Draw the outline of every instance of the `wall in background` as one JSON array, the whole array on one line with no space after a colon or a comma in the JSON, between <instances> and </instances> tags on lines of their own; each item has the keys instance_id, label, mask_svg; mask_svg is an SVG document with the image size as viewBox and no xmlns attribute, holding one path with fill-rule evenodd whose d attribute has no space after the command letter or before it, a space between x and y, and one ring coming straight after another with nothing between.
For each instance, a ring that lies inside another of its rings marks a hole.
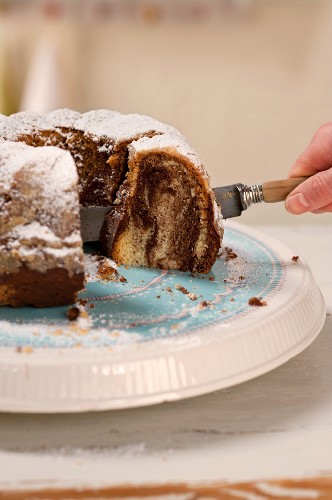
<instances>
[{"instance_id":1,"label":"wall in background","mask_svg":"<svg viewBox=\"0 0 332 500\"><path fill-rule=\"evenodd\" d=\"M332 60L330 35L332 26L332 2L325 0L253 0L244 15L201 22L182 22L154 17L133 21L122 19L95 23L90 20L51 21L48 25L43 24L43 35L51 33L61 56L61 66L70 77L67 92L63 92L66 84L60 80L57 85L63 89L58 104L83 110L97 108L109 108L121 111L149 114L180 129L203 159L215 185L237 182L254 183L285 177L292 163L308 142L319 125L332 119ZM316 216L309 214L298 218L287 214L281 204L253 207L240 218L245 223L266 223L331 222L331 215ZM29 51L38 40L39 20L30 24Z\"/></svg>"}]
</instances>

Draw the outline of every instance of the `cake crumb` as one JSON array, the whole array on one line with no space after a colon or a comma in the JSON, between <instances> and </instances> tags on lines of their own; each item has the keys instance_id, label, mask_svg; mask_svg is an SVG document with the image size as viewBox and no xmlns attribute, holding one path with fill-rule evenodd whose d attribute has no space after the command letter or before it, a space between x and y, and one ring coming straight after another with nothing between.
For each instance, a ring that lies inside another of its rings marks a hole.
<instances>
[{"instance_id":1,"label":"cake crumb","mask_svg":"<svg viewBox=\"0 0 332 500\"><path fill-rule=\"evenodd\" d=\"M80 314L80 311L78 307L72 307L68 309L66 314L69 321L73 321L77 319Z\"/></svg>"},{"instance_id":2,"label":"cake crumb","mask_svg":"<svg viewBox=\"0 0 332 500\"><path fill-rule=\"evenodd\" d=\"M168 293L173 293L173 291L171 287L167 287L166 290Z\"/></svg>"},{"instance_id":3,"label":"cake crumb","mask_svg":"<svg viewBox=\"0 0 332 500\"><path fill-rule=\"evenodd\" d=\"M158 299L160 299L162 297L159 295L155 297Z\"/></svg>"},{"instance_id":4,"label":"cake crumb","mask_svg":"<svg viewBox=\"0 0 332 500\"><path fill-rule=\"evenodd\" d=\"M78 303L83 306L85 306L87 304L88 300L86 299L79 299Z\"/></svg>"},{"instance_id":5,"label":"cake crumb","mask_svg":"<svg viewBox=\"0 0 332 500\"><path fill-rule=\"evenodd\" d=\"M205 300L204 300L200 302L199 307L201 309L208 307L210 304L210 302Z\"/></svg>"},{"instance_id":6,"label":"cake crumb","mask_svg":"<svg viewBox=\"0 0 332 500\"><path fill-rule=\"evenodd\" d=\"M115 281L118 274L118 272L114 267L109 264L105 258L103 258L103 259L99 261L98 269L97 271L97 275L100 279L108 281Z\"/></svg>"},{"instance_id":7,"label":"cake crumb","mask_svg":"<svg viewBox=\"0 0 332 500\"><path fill-rule=\"evenodd\" d=\"M209 279L211 281L215 281L215 277L214 276L210 276Z\"/></svg>"},{"instance_id":8,"label":"cake crumb","mask_svg":"<svg viewBox=\"0 0 332 500\"><path fill-rule=\"evenodd\" d=\"M299 260L299 256L298 255L296 256L294 255L291 260L294 262L297 262Z\"/></svg>"},{"instance_id":9,"label":"cake crumb","mask_svg":"<svg viewBox=\"0 0 332 500\"><path fill-rule=\"evenodd\" d=\"M180 291L184 294L189 294L188 290L184 287L182 285L176 284L175 285L175 289L179 290Z\"/></svg>"},{"instance_id":10,"label":"cake crumb","mask_svg":"<svg viewBox=\"0 0 332 500\"><path fill-rule=\"evenodd\" d=\"M238 255L233 251L234 250L228 247L225 247L226 255L226 261L237 258Z\"/></svg>"},{"instance_id":11,"label":"cake crumb","mask_svg":"<svg viewBox=\"0 0 332 500\"><path fill-rule=\"evenodd\" d=\"M95 307L95 304L91 303L87 306L91 309Z\"/></svg>"},{"instance_id":12,"label":"cake crumb","mask_svg":"<svg viewBox=\"0 0 332 500\"><path fill-rule=\"evenodd\" d=\"M182 292L183 294L188 295L189 299L194 301L197 300L197 295L193 293L188 291L186 288L181 285L177 284L175 284L175 289L176 289Z\"/></svg>"},{"instance_id":13,"label":"cake crumb","mask_svg":"<svg viewBox=\"0 0 332 500\"><path fill-rule=\"evenodd\" d=\"M244 280L245 278L246 277L242 275L240 276L239 277L240 280Z\"/></svg>"},{"instance_id":14,"label":"cake crumb","mask_svg":"<svg viewBox=\"0 0 332 500\"><path fill-rule=\"evenodd\" d=\"M116 268L111 265L107 260L107 258L103 257L102 257L98 259L99 262L97 272L97 277L102 280L106 281L117 282L126 283L127 279L122 275L120 275Z\"/></svg>"},{"instance_id":15,"label":"cake crumb","mask_svg":"<svg viewBox=\"0 0 332 500\"><path fill-rule=\"evenodd\" d=\"M267 305L266 301L262 300L262 298L256 297L252 297L248 300L248 304L251 306L259 306L257 307L265 306Z\"/></svg>"}]
</instances>

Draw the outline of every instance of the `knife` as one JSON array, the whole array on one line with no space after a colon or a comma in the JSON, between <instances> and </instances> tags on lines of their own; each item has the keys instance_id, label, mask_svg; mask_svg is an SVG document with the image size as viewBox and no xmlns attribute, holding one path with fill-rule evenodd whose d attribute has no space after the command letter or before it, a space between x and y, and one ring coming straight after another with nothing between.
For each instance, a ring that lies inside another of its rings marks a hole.
<instances>
[{"instance_id":1,"label":"knife","mask_svg":"<svg viewBox=\"0 0 332 500\"><path fill-rule=\"evenodd\" d=\"M309 177L300 177L266 182L260 185L259 184L248 186L241 183L221 187L213 188L216 200L221 209L222 214L224 219L240 216L244 210L248 208L253 204L264 202L269 203L284 201L293 189ZM82 238L84 242L95 241L99 241L99 235L105 216L112 209L111 205L106 207L80 207L80 213Z\"/></svg>"}]
</instances>

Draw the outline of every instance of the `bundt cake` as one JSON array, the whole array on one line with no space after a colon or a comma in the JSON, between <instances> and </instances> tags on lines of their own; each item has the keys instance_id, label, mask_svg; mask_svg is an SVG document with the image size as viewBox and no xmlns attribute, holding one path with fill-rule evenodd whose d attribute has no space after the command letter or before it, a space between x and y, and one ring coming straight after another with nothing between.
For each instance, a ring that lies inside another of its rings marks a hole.
<instances>
[{"instance_id":1,"label":"bundt cake","mask_svg":"<svg viewBox=\"0 0 332 500\"><path fill-rule=\"evenodd\" d=\"M69 304L75 302L77 292L83 288L84 273L82 241L80 233L79 205L78 200L78 178L76 168L71 155L67 152L55 147L33 147L18 143L0 141L0 303L13 306L30 305L41 307Z\"/></svg>"},{"instance_id":2,"label":"bundt cake","mask_svg":"<svg viewBox=\"0 0 332 500\"><path fill-rule=\"evenodd\" d=\"M2 169L11 171L6 165L21 155L15 152L13 142L34 146L41 158L47 157L44 146L51 146L53 160L41 161L37 168L37 160L32 160L30 168L39 169L41 179L47 178L54 162L54 169L62 162L67 166L57 170L54 181L54 192L59 196L57 208L51 202L48 207L45 194L45 205L56 227L63 219L68 233L58 233L50 226L61 244L68 245L67 239L73 230L76 236L75 273L71 264L63 266L60 256L58 268L70 275L68 281L74 282L73 276L83 278L81 242L78 237L78 205L71 196L71 209L60 192L64 190L72 196L75 190L74 183L70 189L57 180L67 168L70 173L73 167L69 152L75 163L78 175L78 193L80 206L112 206L110 213L106 216L100 237L101 248L104 254L122 264L208 273L216 258L222 239L221 218L206 171L197 155L178 131L147 116L131 114L126 115L106 110L96 110L81 114L75 111L64 109L41 115L29 112L21 112L7 117L0 114L0 164ZM26 244L16 232L10 237L0 225L0 235L7 249L9 239L17 248ZM18 222L22 226L40 223L42 211L41 206L30 219ZM40 185L31 181L31 190L22 203L28 205L33 196L32 191L39 192ZM11 201L6 183L0 203L7 206ZM27 265L21 254L14 254L15 266ZM11 280L4 264L6 258L1 256L2 273L7 276L7 285ZM45 251L33 269L41 271L43 267L42 258L47 260ZM8 303L8 292L0 294L0 303ZM22 147L28 156L33 156L33 148ZM76 281L70 294L80 287ZM17 162L18 168L26 171L22 163ZM54 157L54 150L58 151L57 161ZM73 221L66 218L70 211ZM64 156L60 149L68 150ZM10 222L10 211L6 216ZM25 184L20 187L25 192Z\"/></svg>"}]
</instances>

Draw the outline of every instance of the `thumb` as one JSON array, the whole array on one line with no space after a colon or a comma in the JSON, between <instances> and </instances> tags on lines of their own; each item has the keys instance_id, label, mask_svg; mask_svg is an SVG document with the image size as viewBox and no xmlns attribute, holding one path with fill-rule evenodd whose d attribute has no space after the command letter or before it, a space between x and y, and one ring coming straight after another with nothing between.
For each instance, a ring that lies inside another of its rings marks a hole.
<instances>
[{"instance_id":1,"label":"thumb","mask_svg":"<svg viewBox=\"0 0 332 500\"><path fill-rule=\"evenodd\" d=\"M289 172L289 177L299 177L311 175L321 171L328 170L332 164L332 122L329 122L319 127L312 139L310 143L300 156L299 156Z\"/></svg>"},{"instance_id":2,"label":"thumb","mask_svg":"<svg viewBox=\"0 0 332 500\"><path fill-rule=\"evenodd\" d=\"M298 215L307 212L315 212L332 211L332 167L330 169L317 173L299 185L290 193L285 202L285 208L289 213Z\"/></svg>"}]
</instances>

